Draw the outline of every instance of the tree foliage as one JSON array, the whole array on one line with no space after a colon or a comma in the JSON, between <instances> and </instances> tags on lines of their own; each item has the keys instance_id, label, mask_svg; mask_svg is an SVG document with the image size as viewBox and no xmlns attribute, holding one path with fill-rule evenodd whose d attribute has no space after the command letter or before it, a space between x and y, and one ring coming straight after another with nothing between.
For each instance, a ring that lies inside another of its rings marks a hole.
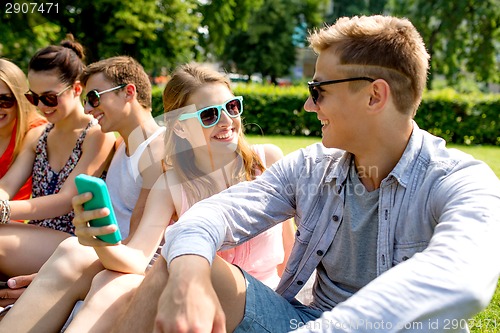
<instances>
[{"instance_id":1,"label":"tree foliage","mask_svg":"<svg viewBox=\"0 0 500 333\"><path fill-rule=\"evenodd\" d=\"M201 41L206 53L212 53L218 57L224 50L226 39L233 31L238 30L245 31L247 30L250 17L252 10L261 6L263 0L231 0L219 1L215 0L200 4L199 9L202 19L202 26L206 28L207 33Z\"/></svg>"},{"instance_id":2,"label":"tree foliage","mask_svg":"<svg viewBox=\"0 0 500 333\"><path fill-rule=\"evenodd\" d=\"M334 23L338 18L346 16L363 15L382 14L388 0L334 0L333 3L332 13L325 20L330 23Z\"/></svg>"},{"instance_id":3,"label":"tree foliage","mask_svg":"<svg viewBox=\"0 0 500 333\"><path fill-rule=\"evenodd\" d=\"M269 76L272 83L277 83L277 78L289 74L291 67L295 64L296 54L293 37L295 29L302 21L311 26L318 25L322 18L318 7L325 1L319 0L295 1L285 0L264 0L261 6L254 9L250 16L247 30L234 31L229 37L221 58L227 66L241 73L249 75L259 73L264 77Z\"/></svg>"},{"instance_id":4,"label":"tree foliage","mask_svg":"<svg viewBox=\"0 0 500 333\"><path fill-rule=\"evenodd\" d=\"M498 56L500 49L500 4L498 0L485 0L481 1L471 0L436 0L432 1L420 0L395 0L393 4L394 13L407 17L411 20L422 35L431 56L431 69L429 83L429 88L432 83L433 75L437 73L444 74L450 85L457 85L466 73L473 73L475 79L479 82L500 82Z\"/></svg>"},{"instance_id":5,"label":"tree foliage","mask_svg":"<svg viewBox=\"0 0 500 333\"><path fill-rule=\"evenodd\" d=\"M198 9L198 0L148 0L132 1L110 0L93 1L89 0L58 0L58 11L53 9L49 12L40 12L12 14L1 13L0 29L3 33L0 37L0 55L9 58L24 67L36 50L49 44L58 44L69 32L86 47L87 63L111 56L125 54L135 57L150 70L160 63L165 66L172 67L179 63L191 60L195 54L194 49L198 42L196 33L202 17L195 14ZM38 3L55 2L52 0L45 0ZM18 3L29 3L30 1L23 0Z\"/></svg>"},{"instance_id":6,"label":"tree foliage","mask_svg":"<svg viewBox=\"0 0 500 333\"><path fill-rule=\"evenodd\" d=\"M29 60L36 50L49 44L58 44L69 32L86 47L88 63L110 56L128 54L140 61L148 71L156 71L164 67L170 69L177 65L194 59L204 61L221 61L244 74L260 73L274 79L287 74L295 62L295 47L306 44L304 30L323 27L323 22L332 23L341 16L378 14L382 13L408 17L421 33L431 56L430 87L436 74L444 74L450 86L458 86L463 77L472 75L478 82L500 82L499 54L500 50L500 0L337 0L329 2L325 0L139 0L133 1L110 0L38 0L37 4L58 3L58 10L23 13L7 13L5 3L1 5L0 18L0 56L9 58L25 70ZM333 12L325 18L327 2L332 5ZM30 4L34 0L15 0L19 4Z\"/></svg>"}]
</instances>

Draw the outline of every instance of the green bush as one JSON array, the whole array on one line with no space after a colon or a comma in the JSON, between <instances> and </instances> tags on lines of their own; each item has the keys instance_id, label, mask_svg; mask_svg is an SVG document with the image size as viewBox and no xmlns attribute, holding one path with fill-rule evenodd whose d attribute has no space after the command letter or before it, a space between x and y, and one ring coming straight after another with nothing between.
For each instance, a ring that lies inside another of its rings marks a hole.
<instances>
[{"instance_id":1,"label":"green bush","mask_svg":"<svg viewBox=\"0 0 500 333\"><path fill-rule=\"evenodd\" d=\"M487 95L475 94L461 95L450 89L444 89L442 90L429 92L425 94L421 105L416 115L415 119L419 126L434 134L442 137L448 142L470 145L475 144L485 144L500 145L500 95Z\"/></svg>"},{"instance_id":2,"label":"green bush","mask_svg":"<svg viewBox=\"0 0 500 333\"><path fill-rule=\"evenodd\" d=\"M500 95L459 94L449 88L425 93L423 100L416 115L415 120L420 127L434 134L444 138L447 142L467 145L488 144L500 146ZM247 134L321 136L321 125L314 113L304 111L303 105L308 95L307 89L303 87L281 87L262 85L245 85L234 86L234 94L244 96L244 107L243 120L245 124L245 130ZM153 108L155 116L162 113L161 90L153 90Z\"/></svg>"}]
</instances>

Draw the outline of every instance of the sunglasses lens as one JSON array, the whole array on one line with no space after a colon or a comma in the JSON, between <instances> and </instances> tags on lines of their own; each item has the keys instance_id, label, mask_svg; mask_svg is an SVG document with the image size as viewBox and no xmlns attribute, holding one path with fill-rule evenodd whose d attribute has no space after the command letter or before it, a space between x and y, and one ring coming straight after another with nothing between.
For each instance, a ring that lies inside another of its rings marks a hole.
<instances>
[{"instance_id":1,"label":"sunglasses lens","mask_svg":"<svg viewBox=\"0 0 500 333\"><path fill-rule=\"evenodd\" d=\"M235 99L226 103L225 107L229 115L234 117L237 116L241 114L242 107L241 102L239 99Z\"/></svg>"},{"instance_id":2,"label":"sunglasses lens","mask_svg":"<svg viewBox=\"0 0 500 333\"><path fill-rule=\"evenodd\" d=\"M213 107L207 109L200 113L200 118L204 126L212 126L217 123L219 117L219 113L217 108Z\"/></svg>"},{"instance_id":3,"label":"sunglasses lens","mask_svg":"<svg viewBox=\"0 0 500 333\"><path fill-rule=\"evenodd\" d=\"M0 108L5 108L5 109L13 107L16 101L14 97L4 96L0 96Z\"/></svg>"},{"instance_id":4,"label":"sunglasses lens","mask_svg":"<svg viewBox=\"0 0 500 333\"><path fill-rule=\"evenodd\" d=\"M54 107L58 105L58 96L54 94L49 94L45 95L41 95L39 98L41 102L45 105L49 107Z\"/></svg>"},{"instance_id":5,"label":"sunglasses lens","mask_svg":"<svg viewBox=\"0 0 500 333\"><path fill-rule=\"evenodd\" d=\"M88 92L86 96L86 103L87 103L94 108L98 107L100 104L100 97L97 92L96 90L91 90L93 91Z\"/></svg>"},{"instance_id":6,"label":"sunglasses lens","mask_svg":"<svg viewBox=\"0 0 500 333\"><path fill-rule=\"evenodd\" d=\"M314 104L316 104L319 97L319 94L317 90L316 91L316 87L309 87L309 92Z\"/></svg>"},{"instance_id":7,"label":"sunglasses lens","mask_svg":"<svg viewBox=\"0 0 500 333\"><path fill-rule=\"evenodd\" d=\"M29 102L35 106L39 105L38 104L38 100L37 96L34 95L30 93L26 93L25 96Z\"/></svg>"}]
</instances>

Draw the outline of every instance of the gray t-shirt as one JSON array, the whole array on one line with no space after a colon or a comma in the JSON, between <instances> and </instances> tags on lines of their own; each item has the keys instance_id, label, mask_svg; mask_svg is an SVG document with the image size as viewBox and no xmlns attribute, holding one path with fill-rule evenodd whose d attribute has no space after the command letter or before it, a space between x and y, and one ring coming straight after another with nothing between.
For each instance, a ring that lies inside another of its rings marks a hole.
<instances>
[{"instance_id":1,"label":"gray t-shirt","mask_svg":"<svg viewBox=\"0 0 500 333\"><path fill-rule=\"evenodd\" d=\"M377 276L377 263L376 259L377 253L378 213L379 188L369 193L359 179L354 164L352 164L346 181L344 211L341 223L332 243L317 268L317 281L313 292L314 300L312 306L327 311L331 309L351 296Z\"/></svg>"}]
</instances>

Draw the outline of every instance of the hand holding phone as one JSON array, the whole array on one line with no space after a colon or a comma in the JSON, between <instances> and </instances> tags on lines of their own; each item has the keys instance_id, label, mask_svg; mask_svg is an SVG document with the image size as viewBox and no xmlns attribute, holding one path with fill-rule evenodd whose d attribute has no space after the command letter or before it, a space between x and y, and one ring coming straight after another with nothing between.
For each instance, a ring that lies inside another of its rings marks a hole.
<instances>
[{"instance_id":1,"label":"hand holding phone","mask_svg":"<svg viewBox=\"0 0 500 333\"><path fill-rule=\"evenodd\" d=\"M79 174L75 179L75 183L79 194L91 192L93 196L92 199L84 203L83 206L85 210L89 210L100 209L105 207L109 209L110 214L107 216L89 221L89 224L94 227L99 227L113 224L118 226L107 188L106 184L102 179L84 174ZM101 240L111 244L115 244L121 241L121 235L118 229L113 233L97 236L95 236Z\"/></svg>"}]
</instances>

